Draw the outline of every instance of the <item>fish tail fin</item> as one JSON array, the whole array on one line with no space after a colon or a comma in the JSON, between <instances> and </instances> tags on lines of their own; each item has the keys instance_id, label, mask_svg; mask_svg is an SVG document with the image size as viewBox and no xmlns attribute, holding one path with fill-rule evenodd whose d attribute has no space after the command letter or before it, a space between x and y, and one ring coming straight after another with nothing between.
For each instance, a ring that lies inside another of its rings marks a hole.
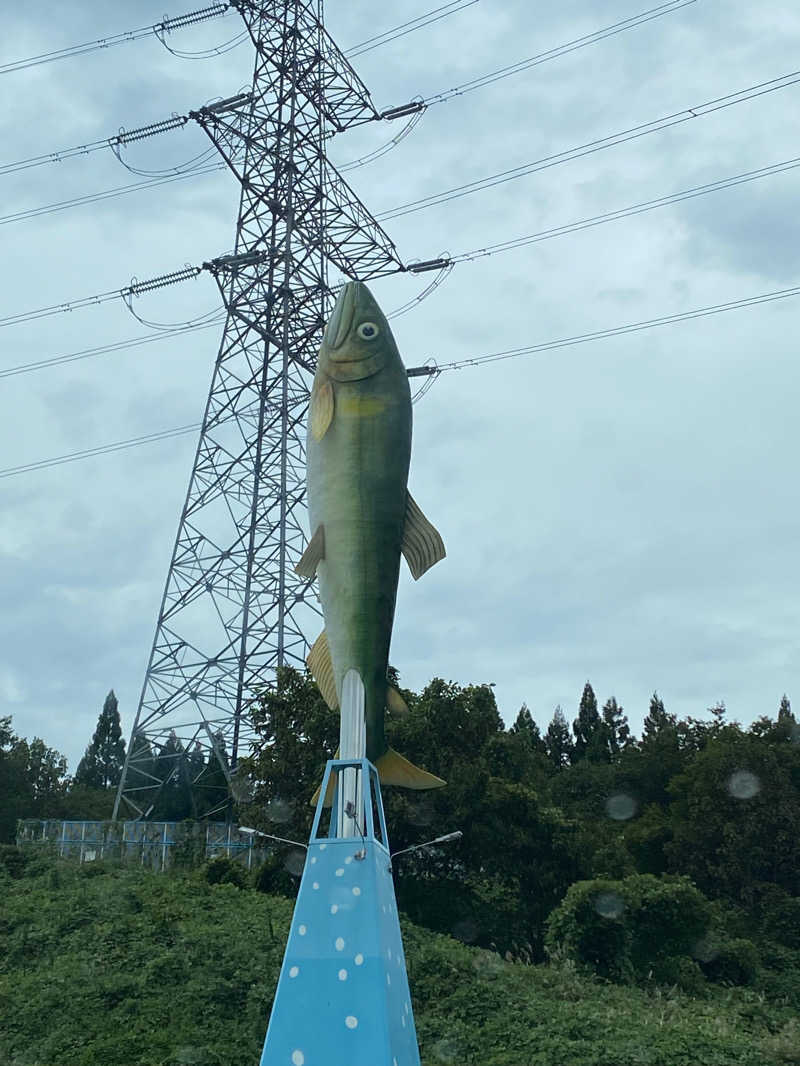
<instances>
[{"instance_id":1,"label":"fish tail fin","mask_svg":"<svg viewBox=\"0 0 800 1066\"><path fill-rule=\"evenodd\" d=\"M335 790L335 776L331 774L326 792L324 806L328 807L332 806ZM310 801L310 806L316 806L319 801L322 786L320 783L314 794ZM338 747L333 759L340 759L340 750Z\"/></svg>"},{"instance_id":2,"label":"fish tail fin","mask_svg":"<svg viewBox=\"0 0 800 1066\"><path fill-rule=\"evenodd\" d=\"M446 781L416 766L397 752L390 748L377 760L376 765L382 785L389 785L414 790L428 790L445 786ZM335 791L334 775L330 776L323 806L330 807L333 802ZM315 792L310 802L313 807L319 802L321 791L321 784ZM340 754L338 749L334 758L339 758Z\"/></svg>"},{"instance_id":3,"label":"fish tail fin","mask_svg":"<svg viewBox=\"0 0 800 1066\"><path fill-rule=\"evenodd\" d=\"M446 784L444 780L416 766L397 752L390 748L376 762L381 784L401 787L414 790L425 790L442 787Z\"/></svg>"}]
</instances>

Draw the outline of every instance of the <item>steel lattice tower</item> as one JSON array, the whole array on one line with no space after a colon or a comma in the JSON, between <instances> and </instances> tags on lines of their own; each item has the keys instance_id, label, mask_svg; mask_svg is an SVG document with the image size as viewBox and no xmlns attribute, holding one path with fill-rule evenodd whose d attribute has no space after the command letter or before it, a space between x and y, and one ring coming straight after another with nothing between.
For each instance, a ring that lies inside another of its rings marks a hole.
<instances>
[{"instance_id":1,"label":"steel lattice tower","mask_svg":"<svg viewBox=\"0 0 800 1066\"><path fill-rule=\"evenodd\" d=\"M222 291L226 320L125 765L113 817L147 817L166 779L193 774L191 760L177 751L152 758L172 738L187 753L198 745L207 753L214 751L228 782L248 733L248 704L282 664L302 665L317 606L309 582L296 576L293 569L305 546L305 418L320 333L331 307L328 265L349 278L368 279L404 270L392 243L326 157L326 139L353 126L380 118L367 90L322 25L322 0L234 0L256 51L252 90L192 113L241 184L234 253L207 264ZM204 802L201 816L224 808L229 800L227 788Z\"/></svg>"}]
</instances>

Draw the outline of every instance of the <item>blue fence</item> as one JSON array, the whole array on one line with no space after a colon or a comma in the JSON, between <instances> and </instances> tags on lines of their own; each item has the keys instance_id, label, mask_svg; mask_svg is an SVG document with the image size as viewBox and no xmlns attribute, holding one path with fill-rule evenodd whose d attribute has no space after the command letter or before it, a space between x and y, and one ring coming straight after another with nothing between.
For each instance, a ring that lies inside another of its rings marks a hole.
<instances>
[{"instance_id":1,"label":"blue fence","mask_svg":"<svg viewBox=\"0 0 800 1066\"><path fill-rule=\"evenodd\" d=\"M76 821L75 820L21 820L17 828L17 845L22 848L44 848L62 858L73 859L81 863L108 860L139 864L160 871L167 869L179 853L185 865L226 856L250 870L264 861L269 851L262 846L256 846L252 835L240 833L235 826L221 822Z\"/></svg>"}]
</instances>

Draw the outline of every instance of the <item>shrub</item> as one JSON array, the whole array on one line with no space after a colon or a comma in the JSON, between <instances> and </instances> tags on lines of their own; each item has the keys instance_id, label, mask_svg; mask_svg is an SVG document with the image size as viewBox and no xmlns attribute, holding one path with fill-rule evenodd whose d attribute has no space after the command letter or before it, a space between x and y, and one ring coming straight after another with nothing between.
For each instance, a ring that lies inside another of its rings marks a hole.
<instances>
[{"instance_id":1,"label":"shrub","mask_svg":"<svg viewBox=\"0 0 800 1066\"><path fill-rule=\"evenodd\" d=\"M279 895L292 899L297 895L297 880L286 870L283 858L278 854L272 853L258 869L255 875L255 887L257 891L267 894Z\"/></svg>"},{"instance_id":2,"label":"shrub","mask_svg":"<svg viewBox=\"0 0 800 1066\"><path fill-rule=\"evenodd\" d=\"M742 938L721 941L711 957L705 960L701 959L700 964L703 971L710 980L738 986L754 984L759 968L759 956L756 948L752 941Z\"/></svg>"},{"instance_id":3,"label":"shrub","mask_svg":"<svg viewBox=\"0 0 800 1066\"><path fill-rule=\"evenodd\" d=\"M204 874L206 881L210 884L231 884L238 888L246 888L247 880L247 871L228 857L219 857L208 862L205 867Z\"/></svg>"},{"instance_id":4,"label":"shrub","mask_svg":"<svg viewBox=\"0 0 800 1066\"><path fill-rule=\"evenodd\" d=\"M597 879L575 883L547 921L546 945L551 952L559 947L566 956L589 966L600 975L618 981L654 979L673 982L677 957L689 957L693 946L709 926L711 912L709 902L689 880L681 877L660 877L644 874L630 876L618 881Z\"/></svg>"},{"instance_id":5,"label":"shrub","mask_svg":"<svg viewBox=\"0 0 800 1066\"><path fill-rule=\"evenodd\" d=\"M26 854L14 845L0 845L0 868L3 868L13 879L18 879L24 876L28 858Z\"/></svg>"},{"instance_id":6,"label":"shrub","mask_svg":"<svg viewBox=\"0 0 800 1066\"><path fill-rule=\"evenodd\" d=\"M794 897L775 889L762 904L762 931L766 937L789 948L800 949L800 898Z\"/></svg>"}]
</instances>

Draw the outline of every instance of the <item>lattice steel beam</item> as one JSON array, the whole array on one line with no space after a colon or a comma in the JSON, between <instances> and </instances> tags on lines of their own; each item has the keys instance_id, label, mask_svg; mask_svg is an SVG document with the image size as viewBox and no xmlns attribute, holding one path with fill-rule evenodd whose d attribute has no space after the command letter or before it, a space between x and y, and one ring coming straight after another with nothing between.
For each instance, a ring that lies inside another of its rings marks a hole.
<instances>
[{"instance_id":1,"label":"lattice steel beam","mask_svg":"<svg viewBox=\"0 0 800 1066\"><path fill-rule=\"evenodd\" d=\"M252 90L191 113L241 184L234 253L205 264L218 281L227 315L122 779L113 817L145 817L155 812L163 786L182 777L198 790L216 774L217 785L205 788L202 816L226 808L240 753L249 737L248 706L282 664L302 665L319 611L308 581L293 572L305 545L305 419L321 329L331 309L328 264L351 278L370 279L404 269L390 239L325 156L329 134L379 118L367 90L322 25L322 0L234 0L256 50Z\"/></svg>"}]
</instances>

